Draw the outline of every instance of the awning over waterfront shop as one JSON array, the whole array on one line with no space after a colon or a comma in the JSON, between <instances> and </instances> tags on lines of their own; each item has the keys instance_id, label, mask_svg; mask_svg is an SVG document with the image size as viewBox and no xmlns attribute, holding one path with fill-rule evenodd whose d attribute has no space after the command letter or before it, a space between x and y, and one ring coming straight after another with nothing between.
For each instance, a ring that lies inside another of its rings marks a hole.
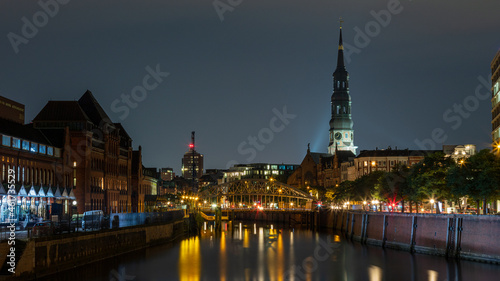
<instances>
[{"instance_id":1,"label":"awning over waterfront shop","mask_svg":"<svg viewBox=\"0 0 500 281\"><path fill-rule=\"evenodd\" d=\"M28 195L24 186L25 185L16 185L16 195L19 196L28 196Z\"/></svg>"},{"instance_id":2,"label":"awning over waterfront shop","mask_svg":"<svg viewBox=\"0 0 500 281\"><path fill-rule=\"evenodd\" d=\"M61 194L60 189L59 187L55 187L54 197L56 197L58 199L62 198Z\"/></svg>"},{"instance_id":3,"label":"awning over waterfront shop","mask_svg":"<svg viewBox=\"0 0 500 281\"><path fill-rule=\"evenodd\" d=\"M64 199L69 200L67 199L75 200L76 198L74 193L73 188L69 187L65 188L65 187L38 186L30 186L27 192L24 185L15 185L16 194L12 196L29 197L52 198L60 199ZM8 195L7 193L9 185L7 184L2 184L0 181L0 196L4 196Z\"/></svg>"},{"instance_id":4,"label":"awning over waterfront shop","mask_svg":"<svg viewBox=\"0 0 500 281\"><path fill-rule=\"evenodd\" d=\"M40 197L46 197L45 190L44 192L44 187L40 186L39 191L38 189L38 194L36 194Z\"/></svg>"},{"instance_id":5,"label":"awning over waterfront shop","mask_svg":"<svg viewBox=\"0 0 500 281\"><path fill-rule=\"evenodd\" d=\"M62 191L62 196L60 196L64 199L68 199L68 195L67 190L66 188L62 188L63 192Z\"/></svg>"},{"instance_id":6,"label":"awning over waterfront shop","mask_svg":"<svg viewBox=\"0 0 500 281\"><path fill-rule=\"evenodd\" d=\"M27 194L27 196L32 197L38 197L35 187L32 185L29 190Z\"/></svg>"},{"instance_id":7,"label":"awning over waterfront shop","mask_svg":"<svg viewBox=\"0 0 500 281\"><path fill-rule=\"evenodd\" d=\"M50 186L48 186L44 188L44 193L45 191L46 197L52 198L53 196L54 198L53 190L52 192L52 187Z\"/></svg>"},{"instance_id":8,"label":"awning over waterfront shop","mask_svg":"<svg viewBox=\"0 0 500 281\"><path fill-rule=\"evenodd\" d=\"M75 194L74 196L73 188L67 188L70 190L69 194L69 198L74 200L75 198L76 200Z\"/></svg>"}]
</instances>

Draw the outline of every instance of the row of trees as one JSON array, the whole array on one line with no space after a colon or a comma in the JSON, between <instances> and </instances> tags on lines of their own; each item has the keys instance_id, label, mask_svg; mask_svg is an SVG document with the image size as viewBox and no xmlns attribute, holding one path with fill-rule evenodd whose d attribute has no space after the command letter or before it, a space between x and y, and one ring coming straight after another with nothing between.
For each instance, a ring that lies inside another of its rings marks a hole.
<instances>
[{"instance_id":1,"label":"row of trees","mask_svg":"<svg viewBox=\"0 0 500 281\"><path fill-rule=\"evenodd\" d=\"M483 213L486 213L486 203L491 200L497 200L500 195L500 158L489 150L485 149L466 159L462 159L456 162L441 152L428 155L420 162L410 167L403 165L396 165L391 172L379 171L373 172L354 181L344 181L336 187L318 191L324 200L342 204L347 201L355 201L378 200L392 205L401 202L404 210L405 204L409 204L409 212L414 207L418 213L418 203L430 200L454 202L462 209L460 198L466 197L475 201L479 212L480 201L483 203Z\"/></svg>"}]
</instances>

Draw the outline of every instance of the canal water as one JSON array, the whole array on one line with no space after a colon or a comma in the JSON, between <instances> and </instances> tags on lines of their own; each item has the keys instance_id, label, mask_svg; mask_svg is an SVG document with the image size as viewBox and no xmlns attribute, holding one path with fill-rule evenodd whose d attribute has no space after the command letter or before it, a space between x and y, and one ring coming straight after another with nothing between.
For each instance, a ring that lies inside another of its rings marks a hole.
<instances>
[{"instance_id":1,"label":"canal water","mask_svg":"<svg viewBox=\"0 0 500 281\"><path fill-rule=\"evenodd\" d=\"M188 281L209 280L278 280L360 280L364 281L405 280L451 281L456 280L500 280L500 266L476 262L448 260L442 257L417 254L363 245L348 240L336 231L313 231L308 229L290 228L278 225L262 225L245 222L230 224L224 224L221 232L216 233L211 225L206 225L200 236L191 237L175 242L142 250L53 275L37 280L67 280L71 281L86 280L118 281L141 280L184 280Z\"/></svg>"}]
</instances>

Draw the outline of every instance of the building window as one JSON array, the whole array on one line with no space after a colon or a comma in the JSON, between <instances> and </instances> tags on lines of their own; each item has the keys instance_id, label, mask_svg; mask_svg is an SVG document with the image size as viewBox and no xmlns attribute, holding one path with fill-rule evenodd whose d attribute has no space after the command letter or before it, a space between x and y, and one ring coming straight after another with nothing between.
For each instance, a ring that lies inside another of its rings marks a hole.
<instances>
[{"instance_id":1,"label":"building window","mask_svg":"<svg viewBox=\"0 0 500 281\"><path fill-rule=\"evenodd\" d=\"M44 145L39 145L39 153L44 154L46 154L46 146Z\"/></svg>"},{"instance_id":2,"label":"building window","mask_svg":"<svg viewBox=\"0 0 500 281\"><path fill-rule=\"evenodd\" d=\"M29 150L29 142L24 140L22 142L22 149L25 150Z\"/></svg>"},{"instance_id":3,"label":"building window","mask_svg":"<svg viewBox=\"0 0 500 281\"><path fill-rule=\"evenodd\" d=\"M2 145L7 146L9 146L10 148L11 144L11 137L7 136L2 136Z\"/></svg>"},{"instance_id":4,"label":"building window","mask_svg":"<svg viewBox=\"0 0 500 281\"><path fill-rule=\"evenodd\" d=\"M31 143L31 147L30 151L35 153L38 152L38 144L36 143Z\"/></svg>"},{"instance_id":5,"label":"building window","mask_svg":"<svg viewBox=\"0 0 500 281\"><path fill-rule=\"evenodd\" d=\"M52 156L53 154L53 147L49 147L51 146L47 147L47 154Z\"/></svg>"},{"instance_id":6,"label":"building window","mask_svg":"<svg viewBox=\"0 0 500 281\"><path fill-rule=\"evenodd\" d=\"M20 139L14 138L12 138L12 147L20 149L21 147L21 143Z\"/></svg>"}]
</instances>

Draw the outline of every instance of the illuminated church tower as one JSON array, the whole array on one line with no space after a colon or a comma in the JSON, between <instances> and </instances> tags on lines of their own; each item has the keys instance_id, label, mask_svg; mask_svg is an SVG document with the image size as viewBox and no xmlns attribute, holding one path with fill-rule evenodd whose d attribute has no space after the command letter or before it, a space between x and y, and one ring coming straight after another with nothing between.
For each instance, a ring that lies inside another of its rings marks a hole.
<instances>
[{"instance_id":1,"label":"illuminated church tower","mask_svg":"<svg viewBox=\"0 0 500 281\"><path fill-rule=\"evenodd\" d=\"M356 154L357 147L354 144L354 136L353 123L351 113L351 99L349 93L349 75L344 64L344 60L342 34L342 25L340 25L340 31L338 52L337 67L333 75L333 93L331 99L331 119L330 121L328 153L334 155L336 150L341 151L350 151Z\"/></svg>"}]
</instances>

